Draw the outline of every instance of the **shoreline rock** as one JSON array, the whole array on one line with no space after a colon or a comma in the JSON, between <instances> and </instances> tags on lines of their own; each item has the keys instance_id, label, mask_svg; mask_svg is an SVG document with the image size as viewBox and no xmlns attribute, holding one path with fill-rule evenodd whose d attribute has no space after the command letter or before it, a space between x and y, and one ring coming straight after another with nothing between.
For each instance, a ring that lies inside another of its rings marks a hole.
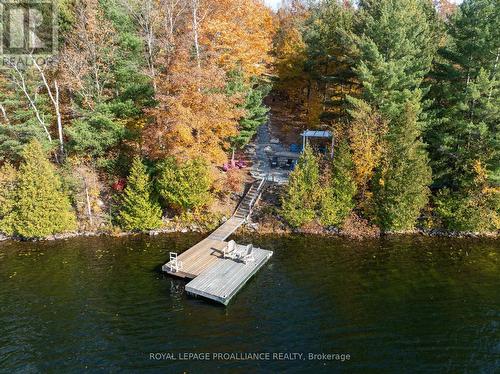
<instances>
[{"instance_id":1,"label":"shoreline rock","mask_svg":"<svg viewBox=\"0 0 500 374\"><path fill-rule=\"evenodd\" d=\"M320 229L316 228L313 230L309 228L301 229L293 229L280 222L276 222L272 225L268 225L257 222L250 222L239 229L239 233L263 235L275 235L279 236L296 235L348 238L349 239L362 240L386 237L409 236L422 236L440 238L488 239L496 239L500 237L499 233L492 232L488 233L468 232L453 232L437 229L418 229L406 231L394 232L383 232L376 236L353 236L348 234L337 228L324 228ZM64 240L75 238L96 237L104 236L111 237L122 237L138 235L143 235L156 236L164 234L196 233L203 234L209 233L198 226L192 225L188 227L163 228L142 232L124 232L102 231L87 231L56 234L45 238L28 239L12 236L8 236L0 233L0 242L11 240L16 241L34 242Z\"/></svg>"}]
</instances>

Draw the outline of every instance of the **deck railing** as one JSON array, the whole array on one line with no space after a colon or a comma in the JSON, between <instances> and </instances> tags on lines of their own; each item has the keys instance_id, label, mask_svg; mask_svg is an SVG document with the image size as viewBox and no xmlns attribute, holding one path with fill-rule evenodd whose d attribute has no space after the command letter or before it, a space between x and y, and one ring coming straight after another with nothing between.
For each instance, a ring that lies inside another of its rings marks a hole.
<instances>
[{"instance_id":1,"label":"deck railing","mask_svg":"<svg viewBox=\"0 0 500 374\"><path fill-rule=\"evenodd\" d=\"M262 179L257 188L255 196L254 196L249 204L249 211L245 219L245 221L247 221L251 215L253 211L254 205L259 199L263 191L263 188L268 179L269 175L269 174Z\"/></svg>"}]
</instances>

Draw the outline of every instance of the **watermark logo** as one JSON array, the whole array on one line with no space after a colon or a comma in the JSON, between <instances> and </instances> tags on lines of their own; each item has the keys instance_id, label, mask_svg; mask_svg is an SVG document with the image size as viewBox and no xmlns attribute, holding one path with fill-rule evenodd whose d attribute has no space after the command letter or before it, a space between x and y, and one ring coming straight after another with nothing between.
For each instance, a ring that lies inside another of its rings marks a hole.
<instances>
[{"instance_id":1,"label":"watermark logo","mask_svg":"<svg viewBox=\"0 0 500 374\"><path fill-rule=\"evenodd\" d=\"M46 56L54 56L57 52L57 8L55 4L55 0L0 0L0 54L4 59L7 57Z\"/></svg>"}]
</instances>

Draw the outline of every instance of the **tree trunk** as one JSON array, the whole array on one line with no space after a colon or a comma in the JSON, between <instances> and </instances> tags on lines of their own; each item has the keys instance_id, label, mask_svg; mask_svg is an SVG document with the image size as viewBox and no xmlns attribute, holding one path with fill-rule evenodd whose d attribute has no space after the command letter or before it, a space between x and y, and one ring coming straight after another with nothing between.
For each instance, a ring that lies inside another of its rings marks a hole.
<instances>
[{"instance_id":1,"label":"tree trunk","mask_svg":"<svg viewBox=\"0 0 500 374\"><path fill-rule=\"evenodd\" d=\"M44 72L38 64L34 58L32 58L34 66L36 67L39 72L53 106L56 113L58 134L59 142L59 151L60 155L59 162L62 162L64 159L64 141L63 132L62 117L60 109L59 98L59 87L57 81L58 80L54 80L54 88L55 92L53 93L51 88L47 80Z\"/></svg>"},{"instance_id":2,"label":"tree trunk","mask_svg":"<svg viewBox=\"0 0 500 374\"><path fill-rule=\"evenodd\" d=\"M85 193L86 197L87 213L89 218L89 222L92 227L93 225L93 220L91 207L87 184L84 177L84 179Z\"/></svg>"},{"instance_id":3,"label":"tree trunk","mask_svg":"<svg viewBox=\"0 0 500 374\"><path fill-rule=\"evenodd\" d=\"M496 51L498 52L497 53L493 70L492 79L494 80L496 76L496 71L497 69L500 56L500 49ZM488 103L491 99L493 90L493 85L490 89L490 91L488 97Z\"/></svg>"},{"instance_id":4,"label":"tree trunk","mask_svg":"<svg viewBox=\"0 0 500 374\"><path fill-rule=\"evenodd\" d=\"M13 68L19 77L19 81L16 77L13 77L14 84L16 84L23 92L35 114L35 116L42 127L47 136L49 142L52 143L52 138L46 124L43 119L34 101L29 93L27 88L25 79L23 75L16 65L13 66Z\"/></svg>"},{"instance_id":5,"label":"tree trunk","mask_svg":"<svg viewBox=\"0 0 500 374\"><path fill-rule=\"evenodd\" d=\"M0 106L0 110L4 119L6 123L6 124L10 124L10 121L8 117L5 109L3 105L1 103Z\"/></svg>"},{"instance_id":6,"label":"tree trunk","mask_svg":"<svg viewBox=\"0 0 500 374\"><path fill-rule=\"evenodd\" d=\"M198 16L199 0L192 0L192 16L194 40L195 49L196 57L198 68L201 68L200 52L199 41L198 18Z\"/></svg>"}]
</instances>

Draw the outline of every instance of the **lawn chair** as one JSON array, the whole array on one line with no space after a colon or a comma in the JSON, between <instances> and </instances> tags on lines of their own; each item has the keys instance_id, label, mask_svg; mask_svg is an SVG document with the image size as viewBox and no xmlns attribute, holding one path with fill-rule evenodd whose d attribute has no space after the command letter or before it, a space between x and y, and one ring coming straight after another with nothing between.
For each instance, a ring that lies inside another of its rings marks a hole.
<instances>
[{"instance_id":1,"label":"lawn chair","mask_svg":"<svg viewBox=\"0 0 500 374\"><path fill-rule=\"evenodd\" d=\"M254 249L252 244L249 244L245 249L239 259L242 261L246 264L247 262L251 262L255 261L255 259L253 255L253 249Z\"/></svg>"},{"instance_id":2,"label":"lawn chair","mask_svg":"<svg viewBox=\"0 0 500 374\"><path fill-rule=\"evenodd\" d=\"M169 267L171 272L177 273L178 271L182 270L183 266L183 262L179 260L178 259L177 253L171 252L170 253L170 260L168 264Z\"/></svg>"},{"instance_id":3,"label":"lawn chair","mask_svg":"<svg viewBox=\"0 0 500 374\"><path fill-rule=\"evenodd\" d=\"M223 257L226 258L234 258L236 251L237 246L235 241L231 239L223 249Z\"/></svg>"}]
</instances>

